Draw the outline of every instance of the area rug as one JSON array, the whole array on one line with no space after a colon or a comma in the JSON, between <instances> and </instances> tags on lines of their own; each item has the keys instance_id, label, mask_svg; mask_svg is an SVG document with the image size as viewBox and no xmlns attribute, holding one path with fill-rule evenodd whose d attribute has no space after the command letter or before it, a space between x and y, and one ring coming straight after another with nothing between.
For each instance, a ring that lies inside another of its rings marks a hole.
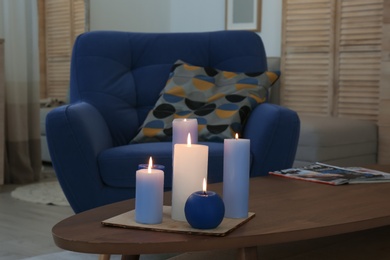
<instances>
[{"instance_id":1,"label":"area rug","mask_svg":"<svg viewBox=\"0 0 390 260\"><path fill-rule=\"evenodd\" d=\"M52 253L48 254L31 257L23 259L24 260L54 260L52 259L59 260L97 260L99 256L100 255L92 254L86 254L74 252L67 251L63 251L63 252ZM142 255L140 256L140 260L163 260L172 259L171 257L175 255L173 254L160 254L158 255ZM122 256L118 255L111 255L110 260L120 260Z\"/></svg>"},{"instance_id":2,"label":"area rug","mask_svg":"<svg viewBox=\"0 0 390 260\"><path fill-rule=\"evenodd\" d=\"M14 198L25 201L49 205L69 206L69 204L58 182L59 181L48 181L44 182L36 183L18 187L13 191L11 192L11 196Z\"/></svg>"},{"instance_id":3,"label":"area rug","mask_svg":"<svg viewBox=\"0 0 390 260\"><path fill-rule=\"evenodd\" d=\"M42 255L26 258L23 260L54 260L52 259L59 260L98 260L99 256L94 254L87 254L72 252L68 251L65 251L61 252L53 253ZM121 258L120 256L114 255L116 256L111 256L110 260L120 260Z\"/></svg>"}]
</instances>

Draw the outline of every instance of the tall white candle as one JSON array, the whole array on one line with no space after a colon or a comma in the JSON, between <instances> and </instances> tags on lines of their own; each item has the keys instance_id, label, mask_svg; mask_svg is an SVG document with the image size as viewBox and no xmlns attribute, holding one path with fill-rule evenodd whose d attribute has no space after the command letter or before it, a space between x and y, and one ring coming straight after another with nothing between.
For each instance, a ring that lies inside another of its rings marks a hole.
<instances>
[{"instance_id":1,"label":"tall white candle","mask_svg":"<svg viewBox=\"0 0 390 260\"><path fill-rule=\"evenodd\" d=\"M225 206L225 217L230 218L244 218L248 217L249 188L250 156L250 139L238 139L237 133L235 139L224 139L224 157L223 180L223 198Z\"/></svg>"},{"instance_id":2,"label":"tall white candle","mask_svg":"<svg viewBox=\"0 0 390 260\"><path fill-rule=\"evenodd\" d=\"M178 118L173 120L172 125L172 142L173 146L176 144L186 144L187 142L187 138L189 132L191 136L191 143L195 145L198 141L198 124L197 119L191 118Z\"/></svg>"},{"instance_id":3,"label":"tall white candle","mask_svg":"<svg viewBox=\"0 0 390 260\"><path fill-rule=\"evenodd\" d=\"M150 158L149 163L148 169L141 169L136 172L136 186L135 209L135 221L139 223L146 224L158 224L162 222L163 210L163 203L164 171L157 169L152 169L152 158Z\"/></svg>"},{"instance_id":4,"label":"tall white candle","mask_svg":"<svg viewBox=\"0 0 390 260\"><path fill-rule=\"evenodd\" d=\"M186 221L184 209L186 201L191 194L202 189L202 182L204 178L207 179L208 157L208 146L205 145L191 144L189 136L187 144L175 144L174 149L173 181L172 190L172 204L171 215L172 219L180 221Z\"/></svg>"}]
</instances>

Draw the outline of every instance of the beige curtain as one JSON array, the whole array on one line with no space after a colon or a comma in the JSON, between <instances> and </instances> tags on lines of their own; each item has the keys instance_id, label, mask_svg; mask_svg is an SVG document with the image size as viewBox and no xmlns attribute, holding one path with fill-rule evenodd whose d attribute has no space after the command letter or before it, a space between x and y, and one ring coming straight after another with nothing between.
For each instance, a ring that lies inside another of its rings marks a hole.
<instances>
[{"instance_id":1,"label":"beige curtain","mask_svg":"<svg viewBox=\"0 0 390 260\"><path fill-rule=\"evenodd\" d=\"M3 32L5 55L5 170L4 177L5 183L27 183L39 180L41 168L39 113L39 74L38 31L37 6L36 0L2 0L2 11L1 16L3 27Z\"/></svg>"}]
</instances>

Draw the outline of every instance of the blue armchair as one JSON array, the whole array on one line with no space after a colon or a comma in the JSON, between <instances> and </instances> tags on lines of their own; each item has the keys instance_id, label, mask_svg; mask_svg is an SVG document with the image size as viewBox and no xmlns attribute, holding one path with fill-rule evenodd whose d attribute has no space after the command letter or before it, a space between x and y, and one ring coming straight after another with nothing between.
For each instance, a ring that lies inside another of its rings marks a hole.
<instances>
[{"instance_id":1,"label":"blue armchair","mask_svg":"<svg viewBox=\"0 0 390 260\"><path fill-rule=\"evenodd\" d=\"M149 156L153 157L155 163L165 165L165 189L170 191L172 179L172 146L170 142L139 143L134 144L130 143L138 131L148 113L154 106L167 81L172 66L178 59L201 66L207 66L227 71L244 72L267 71L265 52L261 38L255 33L246 31L227 31L192 33L140 33L105 31L96 31L80 35L75 42L71 61L70 104L53 109L47 116L46 123L48 144L53 165L62 188L71 206L76 213L106 204L135 197L135 174L139 164L146 163ZM243 137L251 140L251 177L267 175L269 171L291 167L294 159L298 141L300 121L296 113L286 108L268 103L264 103L256 107L251 113L244 128ZM221 182L223 175L223 143L213 142L205 142L209 147L208 183Z\"/></svg>"}]
</instances>

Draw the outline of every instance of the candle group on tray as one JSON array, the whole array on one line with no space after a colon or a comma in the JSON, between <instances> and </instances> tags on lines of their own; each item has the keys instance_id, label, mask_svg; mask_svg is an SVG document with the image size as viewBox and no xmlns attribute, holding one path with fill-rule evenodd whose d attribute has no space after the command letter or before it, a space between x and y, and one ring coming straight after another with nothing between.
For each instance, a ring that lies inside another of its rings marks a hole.
<instances>
[{"instance_id":1,"label":"candle group on tray","mask_svg":"<svg viewBox=\"0 0 390 260\"><path fill-rule=\"evenodd\" d=\"M235 139L224 139L223 192L223 200L214 191L206 191L206 185L208 164L209 146L197 144L197 119L174 119L173 124L173 132L172 145L173 150L172 197L171 218L178 221L187 221L193 228L206 229L215 228L220 224L223 218L248 218L250 156L250 139L239 139L237 133ZM150 158L148 169L139 169L136 173L136 200L135 221L144 224L158 224L162 222L163 204L164 166L159 165L154 168ZM146 168L143 164L141 168Z\"/></svg>"}]
</instances>

